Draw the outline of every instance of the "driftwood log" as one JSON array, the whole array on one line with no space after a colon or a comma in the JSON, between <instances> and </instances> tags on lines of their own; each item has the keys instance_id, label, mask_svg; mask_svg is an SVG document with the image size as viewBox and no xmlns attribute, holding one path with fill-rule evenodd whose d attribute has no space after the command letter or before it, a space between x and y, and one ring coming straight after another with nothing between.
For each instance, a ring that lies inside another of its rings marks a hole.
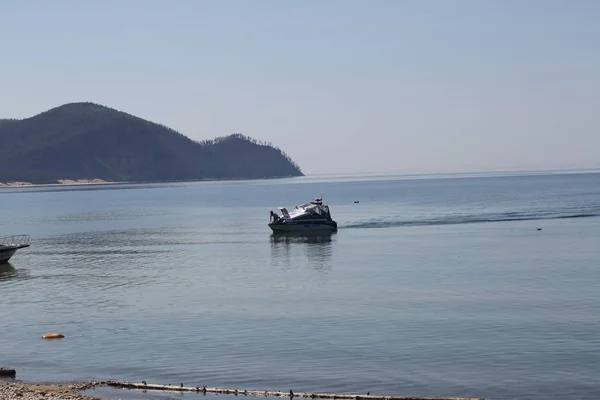
<instances>
[{"instance_id":1,"label":"driftwood log","mask_svg":"<svg viewBox=\"0 0 600 400\"><path fill-rule=\"evenodd\" d=\"M334 399L357 400L484 400L480 398L459 398L451 397L437 398L425 397L403 396L393 396L346 394L322 393L294 392L291 389L289 392L271 391L230 389L220 388L194 387L170 385L161 385L155 384L110 381L101 383L107 386L125 389L155 390L160 391L172 391L187 392L210 393L251 396L260 396L287 397L291 398L295 397L317 399Z\"/></svg>"}]
</instances>

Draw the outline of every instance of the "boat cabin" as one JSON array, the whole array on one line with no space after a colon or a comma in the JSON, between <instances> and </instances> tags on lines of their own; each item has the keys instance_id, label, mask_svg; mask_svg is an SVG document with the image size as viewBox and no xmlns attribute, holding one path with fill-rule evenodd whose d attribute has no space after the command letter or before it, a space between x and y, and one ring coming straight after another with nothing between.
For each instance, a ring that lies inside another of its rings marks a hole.
<instances>
[{"instance_id":1,"label":"boat cabin","mask_svg":"<svg viewBox=\"0 0 600 400\"><path fill-rule=\"evenodd\" d=\"M281 207L280 210L284 219L303 220L322 219L331 220L331 216L329 208L327 205L323 205L322 202L317 202L313 202L297 206L291 211L293 212L288 212L286 208Z\"/></svg>"}]
</instances>

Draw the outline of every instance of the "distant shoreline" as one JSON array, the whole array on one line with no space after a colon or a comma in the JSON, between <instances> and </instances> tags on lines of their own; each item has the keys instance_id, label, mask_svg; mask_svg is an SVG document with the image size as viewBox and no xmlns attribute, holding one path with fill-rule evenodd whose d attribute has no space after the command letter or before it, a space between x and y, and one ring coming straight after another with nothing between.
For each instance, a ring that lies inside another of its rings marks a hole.
<instances>
[{"instance_id":1,"label":"distant shoreline","mask_svg":"<svg viewBox=\"0 0 600 400\"><path fill-rule=\"evenodd\" d=\"M160 180L156 181L107 181L100 179L79 179L75 180L61 179L58 180L59 183L35 183L20 181L0 182L0 189L5 188L21 188L49 187L72 186L114 185L148 184L163 184L178 183L201 182L239 181L268 180L299 178L305 176L291 176L278 176L254 177L250 178L246 177L216 178L206 178L187 180L170 180L164 181Z\"/></svg>"},{"instance_id":2,"label":"distant shoreline","mask_svg":"<svg viewBox=\"0 0 600 400\"><path fill-rule=\"evenodd\" d=\"M78 179L74 180L66 179L59 179L58 182L60 183L44 184L36 184L29 182L16 181L12 182L0 182L0 187L28 187L51 186L59 186L82 185L110 184L124 183L122 182L115 182L107 181L100 179Z\"/></svg>"},{"instance_id":3,"label":"distant shoreline","mask_svg":"<svg viewBox=\"0 0 600 400\"><path fill-rule=\"evenodd\" d=\"M293 178L322 179L341 178L339 179L358 178L395 177L402 179L436 179L469 178L486 178L520 176L558 175L581 174L591 174L600 173L600 169L566 169L562 170L530 170L465 172L429 173L396 173L390 172L372 173L346 173L324 174L314 174L298 176L256 177L206 178L186 180L150 181L106 181L98 178L90 179L59 179L57 183L34 183L22 181L0 182L0 190L3 188L22 188L74 186L152 184L184 183L195 182L240 181L288 179Z\"/></svg>"}]
</instances>

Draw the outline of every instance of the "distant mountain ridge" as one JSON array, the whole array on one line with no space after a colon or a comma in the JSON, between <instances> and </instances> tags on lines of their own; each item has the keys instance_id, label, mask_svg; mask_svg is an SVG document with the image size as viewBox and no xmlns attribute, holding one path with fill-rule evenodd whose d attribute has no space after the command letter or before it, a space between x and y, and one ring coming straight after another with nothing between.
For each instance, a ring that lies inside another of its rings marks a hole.
<instances>
[{"instance_id":1,"label":"distant mountain ridge","mask_svg":"<svg viewBox=\"0 0 600 400\"><path fill-rule=\"evenodd\" d=\"M93 103L68 103L23 120L9 119L0 119L0 142L4 151L0 160L0 182L56 183L60 180L99 179L112 182L173 181L213 179L248 179L302 176L301 168L281 149L240 134L234 134L200 142L195 141L172 129L114 109Z\"/></svg>"}]
</instances>

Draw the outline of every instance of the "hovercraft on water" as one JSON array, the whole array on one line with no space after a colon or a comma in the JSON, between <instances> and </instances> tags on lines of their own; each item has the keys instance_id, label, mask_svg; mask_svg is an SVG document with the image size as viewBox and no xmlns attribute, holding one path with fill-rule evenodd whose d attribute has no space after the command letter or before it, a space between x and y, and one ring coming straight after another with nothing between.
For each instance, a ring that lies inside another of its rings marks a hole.
<instances>
[{"instance_id":1,"label":"hovercraft on water","mask_svg":"<svg viewBox=\"0 0 600 400\"><path fill-rule=\"evenodd\" d=\"M309 203L297 206L289 212L286 208L282 207L278 208L282 215L281 216L271 210L270 214L270 221L268 225L274 232L332 232L337 231L337 223L332 219L329 206L322 203L322 198L317 198Z\"/></svg>"}]
</instances>

